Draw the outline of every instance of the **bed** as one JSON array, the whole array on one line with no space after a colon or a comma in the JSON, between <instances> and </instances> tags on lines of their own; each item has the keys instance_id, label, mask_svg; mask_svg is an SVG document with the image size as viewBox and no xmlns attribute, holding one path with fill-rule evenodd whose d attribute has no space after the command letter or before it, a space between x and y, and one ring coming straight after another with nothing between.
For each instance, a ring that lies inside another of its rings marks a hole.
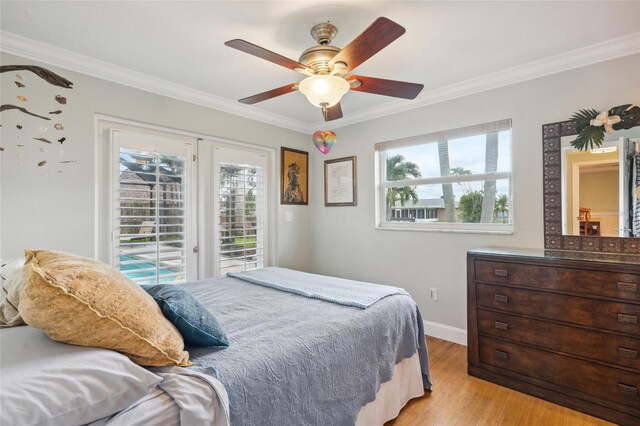
<instances>
[{"instance_id":1,"label":"bed","mask_svg":"<svg viewBox=\"0 0 640 426\"><path fill-rule=\"evenodd\" d=\"M420 396L431 387L427 353L420 313L414 301L403 291L380 298L365 309L345 305L344 301L329 301L331 295L307 294L248 281L239 277L227 276L183 285L214 314L226 331L231 344L227 349L187 348L195 365L189 368L172 367L152 368L152 372L163 378L163 382L129 407L94 421L91 426L209 424L216 426L229 423L234 426L253 425L377 425L395 417L408 400ZM327 277L313 276L325 280L334 280Z\"/></svg>"}]
</instances>

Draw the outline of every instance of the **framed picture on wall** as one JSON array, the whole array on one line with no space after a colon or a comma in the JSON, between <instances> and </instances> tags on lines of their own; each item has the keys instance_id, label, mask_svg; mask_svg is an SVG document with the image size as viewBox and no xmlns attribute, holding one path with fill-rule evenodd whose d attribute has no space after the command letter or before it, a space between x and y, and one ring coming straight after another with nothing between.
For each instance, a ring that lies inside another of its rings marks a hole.
<instances>
[{"instance_id":1,"label":"framed picture on wall","mask_svg":"<svg viewBox=\"0 0 640 426\"><path fill-rule=\"evenodd\" d=\"M348 157L330 160L326 160L324 164L324 184L325 206L357 206L357 173L356 156Z\"/></svg>"},{"instance_id":2,"label":"framed picture on wall","mask_svg":"<svg viewBox=\"0 0 640 426\"><path fill-rule=\"evenodd\" d=\"M292 205L308 205L308 191L309 167L308 152L282 147L281 150L281 204Z\"/></svg>"}]
</instances>

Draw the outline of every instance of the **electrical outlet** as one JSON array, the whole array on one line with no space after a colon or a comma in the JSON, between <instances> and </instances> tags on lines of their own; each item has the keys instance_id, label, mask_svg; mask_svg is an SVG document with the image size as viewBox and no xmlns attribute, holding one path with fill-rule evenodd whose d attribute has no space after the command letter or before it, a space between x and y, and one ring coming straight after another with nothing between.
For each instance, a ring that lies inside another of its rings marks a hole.
<instances>
[{"instance_id":1,"label":"electrical outlet","mask_svg":"<svg viewBox=\"0 0 640 426\"><path fill-rule=\"evenodd\" d=\"M436 288L430 288L430 296L431 300L436 301L438 301L438 289Z\"/></svg>"}]
</instances>

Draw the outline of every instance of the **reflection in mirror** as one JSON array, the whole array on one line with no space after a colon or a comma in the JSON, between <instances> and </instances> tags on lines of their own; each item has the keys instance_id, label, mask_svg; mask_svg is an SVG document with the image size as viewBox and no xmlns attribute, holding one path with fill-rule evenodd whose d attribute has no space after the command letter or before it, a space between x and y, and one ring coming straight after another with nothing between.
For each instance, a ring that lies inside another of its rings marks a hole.
<instances>
[{"instance_id":1,"label":"reflection in mirror","mask_svg":"<svg viewBox=\"0 0 640 426\"><path fill-rule=\"evenodd\" d=\"M605 135L605 140L600 148L588 151L578 151L569 144L577 135L562 137L561 142L562 164L562 201L563 235L572 235L614 237L640 237L640 126L627 130L621 130Z\"/></svg>"}]
</instances>

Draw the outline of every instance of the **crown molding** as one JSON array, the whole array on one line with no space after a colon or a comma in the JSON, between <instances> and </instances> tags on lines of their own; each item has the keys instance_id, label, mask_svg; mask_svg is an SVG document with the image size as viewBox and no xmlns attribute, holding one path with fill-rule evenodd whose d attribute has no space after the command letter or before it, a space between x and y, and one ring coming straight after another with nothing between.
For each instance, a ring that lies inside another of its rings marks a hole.
<instances>
[{"instance_id":1,"label":"crown molding","mask_svg":"<svg viewBox=\"0 0 640 426\"><path fill-rule=\"evenodd\" d=\"M131 87L218 110L288 129L308 134L324 126L323 122L307 123L251 106L245 105L208 93L99 60L27 38L7 31L0 31L0 51ZM352 113L348 116L332 122L332 128L339 128L397 113L498 88L634 54L640 53L640 32L631 34L521 65L424 92L413 101L395 100L376 107L369 108Z\"/></svg>"},{"instance_id":2,"label":"crown molding","mask_svg":"<svg viewBox=\"0 0 640 426\"><path fill-rule=\"evenodd\" d=\"M308 134L309 127L307 123L233 101L182 85L93 58L31 39L6 31L0 31L0 51L69 70L116 83L183 101L203 106L288 129Z\"/></svg>"},{"instance_id":3,"label":"crown molding","mask_svg":"<svg viewBox=\"0 0 640 426\"><path fill-rule=\"evenodd\" d=\"M332 128L338 128L381 117L437 103L542 77L635 54L640 53L640 31L626 36L613 39L514 67L421 93L415 100L411 101L396 100L376 107L370 108L353 113L332 123ZM323 122L317 122L311 127L320 128Z\"/></svg>"}]
</instances>

